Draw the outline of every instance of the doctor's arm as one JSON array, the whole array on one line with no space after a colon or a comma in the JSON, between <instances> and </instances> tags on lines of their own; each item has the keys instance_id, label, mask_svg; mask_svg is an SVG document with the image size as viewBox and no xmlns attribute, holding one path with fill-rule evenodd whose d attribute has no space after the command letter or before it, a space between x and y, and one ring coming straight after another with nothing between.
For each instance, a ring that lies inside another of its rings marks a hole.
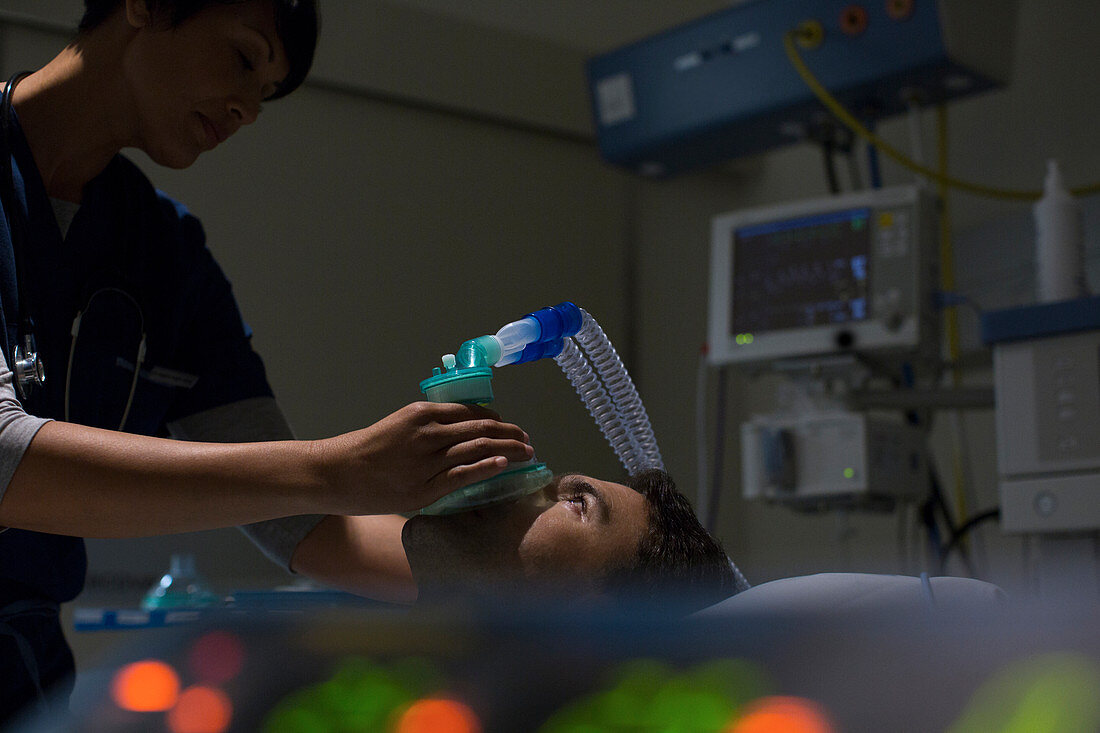
<instances>
[{"instance_id":1,"label":"doctor's arm","mask_svg":"<svg viewBox=\"0 0 1100 733\"><path fill-rule=\"evenodd\" d=\"M379 514L414 510L469 482L499 473L510 460L524 459L531 451L520 428L496 421L489 412L415 402L365 429L323 440L222 444L185 442L120 433L61 422L40 424L29 445L9 447L0 464L17 466L0 501L0 526L87 537L143 536L217 528L296 514ZM0 384L11 392L10 373L5 367Z\"/></svg>"},{"instance_id":2,"label":"doctor's arm","mask_svg":"<svg viewBox=\"0 0 1100 733\"><path fill-rule=\"evenodd\" d=\"M303 575L329 587L385 602L410 603L416 599L417 591L401 541L401 532L406 518L395 514L354 516L313 515L287 517L245 525L239 528L272 560L289 571ZM204 411L169 424L170 435L179 439L211 442L284 440L293 438L293 431L274 398L255 398Z\"/></svg>"}]
</instances>

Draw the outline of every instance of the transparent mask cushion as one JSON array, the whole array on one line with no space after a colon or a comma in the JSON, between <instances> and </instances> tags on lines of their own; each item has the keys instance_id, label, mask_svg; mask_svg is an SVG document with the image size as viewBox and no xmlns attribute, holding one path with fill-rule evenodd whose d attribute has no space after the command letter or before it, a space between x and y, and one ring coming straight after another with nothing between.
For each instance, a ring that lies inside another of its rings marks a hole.
<instances>
[{"instance_id":1,"label":"transparent mask cushion","mask_svg":"<svg viewBox=\"0 0 1100 733\"><path fill-rule=\"evenodd\" d=\"M466 486L447 495L421 510L422 515L445 515L489 506L517 499L540 490L551 482L553 475L544 463L535 463L531 461L517 466L489 479Z\"/></svg>"}]
</instances>

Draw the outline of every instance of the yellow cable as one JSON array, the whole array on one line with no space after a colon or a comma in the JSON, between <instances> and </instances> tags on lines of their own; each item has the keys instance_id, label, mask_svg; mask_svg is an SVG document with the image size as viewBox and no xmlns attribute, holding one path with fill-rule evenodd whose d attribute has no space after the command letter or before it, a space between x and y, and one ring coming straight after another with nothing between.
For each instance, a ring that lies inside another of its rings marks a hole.
<instances>
[{"instance_id":1,"label":"yellow cable","mask_svg":"<svg viewBox=\"0 0 1100 733\"><path fill-rule=\"evenodd\" d=\"M936 180L940 202L940 256L941 270L940 277L942 291L951 293L955 291L955 270L949 194L949 187L945 180ZM940 103L936 108L937 136L937 172L941 178L947 179L948 163L948 130L946 105ZM957 383L959 375L958 368L960 349L960 341L957 308L953 306L946 309L948 355L952 368L953 382Z\"/></svg>"},{"instance_id":2,"label":"yellow cable","mask_svg":"<svg viewBox=\"0 0 1100 733\"><path fill-rule=\"evenodd\" d=\"M940 201L940 233L941 287L944 292L955 292L955 263L951 222L950 189L944 180L937 180L937 191ZM952 470L956 515L959 527L968 516L968 510L965 481L966 477L963 468L963 449L960 430L953 442L952 459ZM946 330L949 361L951 365L950 377L951 387L958 387L961 379L959 366L960 338L957 308L953 306L946 309ZM936 105L937 153L937 174L947 179L948 165L948 121L946 104ZM960 417L956 411L953 417L953 427L958 430ZM963 550L967 549L967 538L962 538L960 545Z\"/></svg>"},{"instance_id":3,"label":"yellow cable","mask_svg":"<svg viewBox=\"0 0 1100 733\"><path fill-rule=\"evenodd\" d=\"M824 106L839 120L855 133L901 165L940 184L978 195L1003 199L1032 201L1040 199L1044 193L1040 190L1023 190L1005 189L969 182L940 173L914 161L867 128L838 101L818 80L806 65L796 46L802 30L791 30L784 35L784 47L792 65L804 82ZM1071 193L1077 196L1083 196L1100 193L1100 182L1071 189Z\"/></svg>"}]
</instances>

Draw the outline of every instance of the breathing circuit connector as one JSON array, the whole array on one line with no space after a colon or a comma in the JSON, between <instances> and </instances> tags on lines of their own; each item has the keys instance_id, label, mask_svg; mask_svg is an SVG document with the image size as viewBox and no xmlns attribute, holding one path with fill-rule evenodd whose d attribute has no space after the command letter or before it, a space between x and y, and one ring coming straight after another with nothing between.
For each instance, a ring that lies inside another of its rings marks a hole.
<instances>
[{"instance_id":1,"label":"breathing circuit connector","mask_svg":"<svg viewBox=\"0 0 1100 733\"><path fill-rule=\"evenodd\" d=\"M456 363L459 368L484 367L495 365L502 357L502 348L499 340L493 336L483 336L463 342L456 355Z\"/></svg>"},{"instance_id":2,"label":"breathing circuit connector","mask_svg":"<svg viewBox=\"0 0 1100 733\"><path fill-rule=\"evenodd\" d=\"M524 318L536 320L541 328L537 341L542 342L556 341L576 334L581 328L583 324L583 318L580 308L571 302L564 302L556 306L547 307L528 314Z\"/></svg>"},{"instance_id":3,"label":"breathing circuit connector","mask_svg":"<svg viewBox=\"0 0 1100 733\"><path fill-rule=\"evenodd\" d=\"M556 306L547 307L528 314L518 321L507 324L498 331L494 338L499 342L502 352L500 359L493 363L494 367L522 363L548 357L554 357L560 352L563 339L573 336L581 329L583 322L581 311L576 305L570 302L564 302Z\"/></svg>"},{"instance_id":4,"label":"breathing circuit connector","mask_svg":"<svg viewBox=\"0 0 1100 733\"><path fill-rule=\"evenodd\" d=\"M539 360L545 358L553 358L559 355L563 349L564 345L564 339L559 339L554 341L534 343L527 345L516 360L510 363L522 363Z\"/></svg>"}]
</instances>

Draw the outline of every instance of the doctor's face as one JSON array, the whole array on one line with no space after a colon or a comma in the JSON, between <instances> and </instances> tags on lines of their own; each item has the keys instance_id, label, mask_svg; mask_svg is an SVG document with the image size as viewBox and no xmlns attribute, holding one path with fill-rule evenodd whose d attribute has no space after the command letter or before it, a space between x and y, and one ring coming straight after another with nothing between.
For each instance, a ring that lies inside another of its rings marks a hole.
<instances>
[{"instance_id":1,"label":"doctor's face","mask_svg":"<svg viewBox=\"0 0 1100 733\"><path fill-rule=\"evenodd\" d=\"M123 73L132 108L132 145L143 149L156 163L175 168L186 168L203 152L213 148L259 116L263 99L271 95L289 72L289 63L276 29L273 8L266 0L210 5L171 28L170 18L150 17L144 0L126 0L124 12L130 38L125 50Z\"/></svg>"},{"instance_id":2,"label":"doctor's face","mask_svg":"<svg viewBox=\"0 0 1100 733\"><path fill-rule=\"evenodd\" d=\"M603 579L612 571L631 563L648 528L648 505L644 496L622 484L574 474L558 476L545 488L516 502L444 516L415 516L405 524L402 540L423 600L437 590L452 589L481 595L515 591L517 585L571 593L598 592Z\"/></svg>"}]
</instances>

